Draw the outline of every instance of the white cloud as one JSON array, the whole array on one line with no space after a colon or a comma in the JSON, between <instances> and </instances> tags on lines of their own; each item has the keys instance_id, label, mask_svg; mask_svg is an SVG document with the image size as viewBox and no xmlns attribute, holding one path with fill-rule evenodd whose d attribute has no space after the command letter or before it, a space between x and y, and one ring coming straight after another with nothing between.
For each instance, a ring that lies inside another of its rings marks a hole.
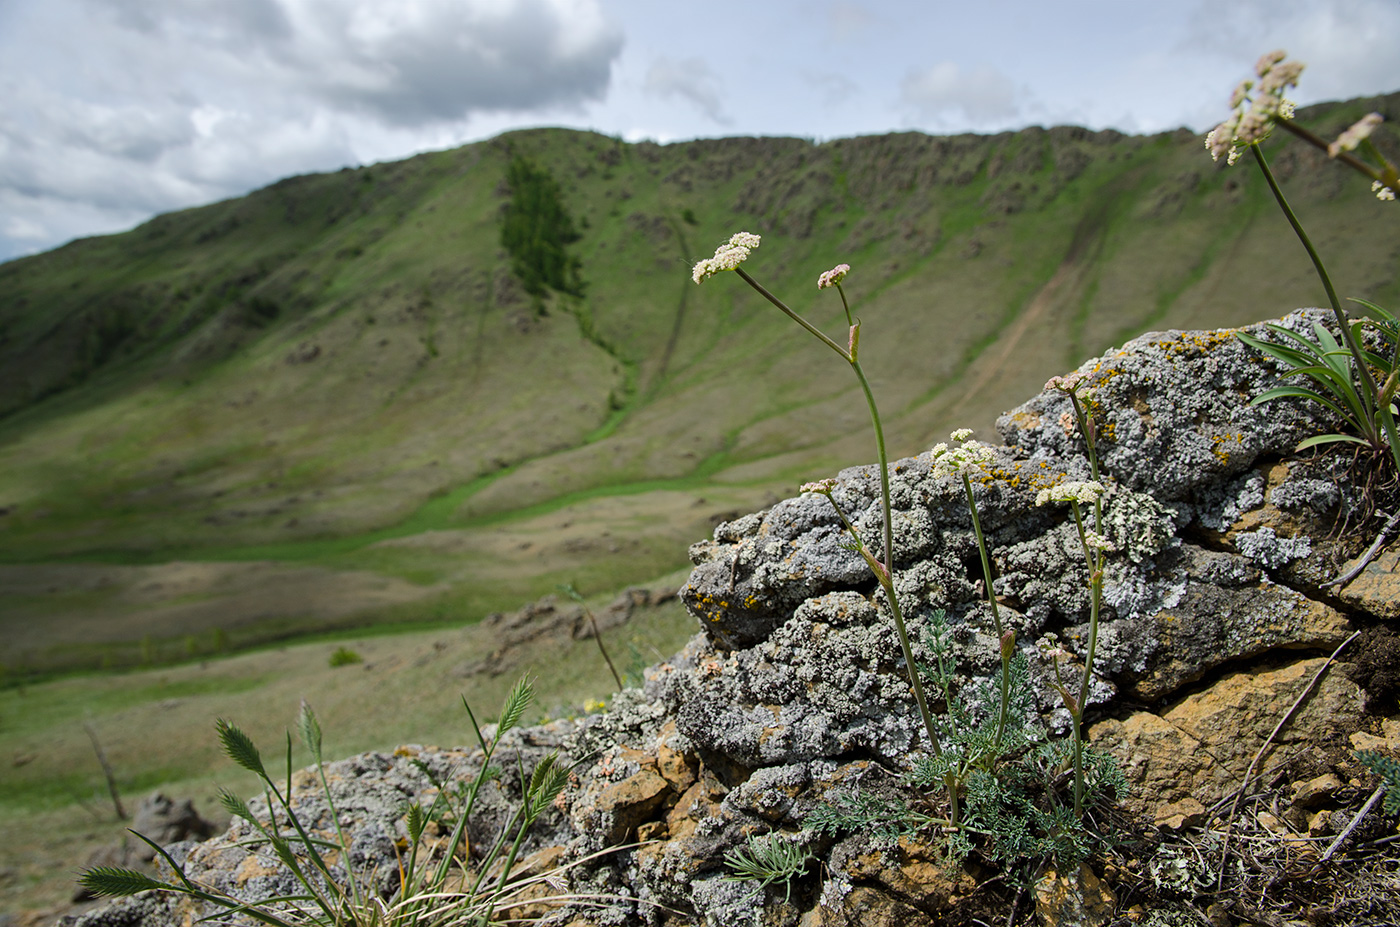
<instances>
[{"instance_id":1,"label":"white cloud","mask_svg":"<svg viewBox=\"0 0 1400 927\"><path fill-rule=\"evenodd\" d=\"M728 125L731 121L725 112L720 99L720 81L703 59L693 57L677 60L662 57L655 60L647 72L644 89L647 93L664 98L680 97L695 105L709 120L721 125Z\"/></svg>"},{"instance_id":2,"label":"white cloud","mask_svg":"<svg viewBox=\"0 0 1400 927\"><path fill-rule=\"evenodd\" d=\"M1015 118L1020 111L1016 87L1006 75L990 65L982 65L966 70L953 62L945 61L923 70L908 73L901 83L900 94L903 104L913 110L917 117L937 124L958 116L979 128L1003 124Z\"/></svg>"},{"instance_id":3,"label":"white cloud","mask_svg":"<svg viewBox=\"0 0 1400 927\"><path fill-rule=\"evenodd\" d=\"M1279 47L1308 66L1298 89L1299 99L1306 102L1400 89L1400 5L1390 0L1234 0L1227 4L1204 0L1190 18L1187 46L1235 62L1240 78L1249 76L1257 56Z\"/></svg>"},{"instance_id":4,"label":"white cloud","mask_svg":"<svg viewBox=\"0 0 1400 927\"><path fill-rule=\"evenodd\" d=\"M0 259L29 249L35 239L56 245L76 226L79 212L105 232L121 217L137 217L234 195L293 173L327 169L465 140L468 122L497 115L576 111L607 94L613 64L622 51L622 34L594 0L243 0L226 4L202 0L40 0L9 9L0 48L0 199L31 211L0 226ZM62 216L64 202L76 210L72 221ZM396 147L385 152L382 139L392 139Z\"/></svg>"}]
</instances>

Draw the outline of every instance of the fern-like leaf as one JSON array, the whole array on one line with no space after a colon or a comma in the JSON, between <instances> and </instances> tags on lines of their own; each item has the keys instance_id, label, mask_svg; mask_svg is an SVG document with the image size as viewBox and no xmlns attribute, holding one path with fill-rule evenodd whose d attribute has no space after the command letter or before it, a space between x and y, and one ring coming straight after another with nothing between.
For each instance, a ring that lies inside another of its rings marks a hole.
<instances>
[{"instance_id":1,"label":"fern-like leaf","mask_svg":"<svg viewBox=\"0 0 1400 927\"><path fill-rule=\"evenodd\" d=\"M94 895L110 897L130 896L147 890L176 890L174 886L154 879L141 872L129 869L113 867L96 867L85 871L79 877L79 883Z\"/></svg>"},{"instance_id":2,"label":"fern-like leaf","mask_svg":"<svg viewBox=\"0 0 1400 927\"><path fill-rule=\"evenodd\" d=\"M216 729L225 753L238 765L258 775L266 781L268 778L259 751L250 738L240 729L227 720L221 718L216 721Z\"/></svg>"},{"instance_id":3,"label":"fern-like leaf","mask_svg":"<svg viewBox=\"0 0 1400 927\"><path fill-rule=\"evenodd\" d=\"M1361 763L1381 777L1386 787L1386 791L1383 803L1383 811L1388 814L1400 811L1400 763L1386 755L1366 750L1361 750L1354 753Z\"/></svg>"}]
</instances>

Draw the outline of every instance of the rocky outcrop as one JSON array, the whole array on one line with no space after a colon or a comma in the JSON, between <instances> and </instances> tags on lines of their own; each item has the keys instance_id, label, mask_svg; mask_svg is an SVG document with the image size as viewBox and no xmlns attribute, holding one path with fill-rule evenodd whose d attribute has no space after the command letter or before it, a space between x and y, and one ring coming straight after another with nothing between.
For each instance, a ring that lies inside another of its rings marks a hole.
<instances>
[{"instance_id":1,"label":"rocky outcrop","mask_svg":"<svg viewBox=\"0 0 1400 927\"><path fill-rule=\"evenodd\" d=\"M1048 874L1026 899L976 866L950 868L931 825L908 827L915 814L851 832L812 828L813 815L851 798L913 810L921 796L902 775L926 747L884 598L823 497L807 494L722 525L690 551L696 568L680 593L702 628L684 650L649 671L645 689L624 691L604 713L511 734L503 767L525 770L556 746L577 763L574 782L525 846L554 860L575 859L641 840L569 871L572 889L631 899L577 912L577 924L864 925L1006 922L1008 904L1037 907L1044 923L1101 923L1145 883L1089 867ZM1339 457L1292 455L1298 440L1336 425L1296 402L1248 403L1278 380L1279 370L1227 331L1151 333L1083 366L1103 470L1111 478L1105 508L1110 557L1089 721L1092 743L1114 755L1133 787L1121 805L1148 830L1179 831L1207 823L1242 787L1246 771L1293 796L1274 819L1283 831L1327 832L1329 807L1370 782L1349 749L1400 750L1400 726L1366 713L1394 707L1394 675L1377 656L1395 649L1385 626L1397 614L1385 569L1375 566L1342 590L1322 587L1366 546L1374 529L1363 472ZM1048 736L1063 734L1069 721L1040 651L1051 646L1082 660L1088 610L1087 579L1069 511L1033 505L1039 489L1090 475L1066 395L1048 390L998 420L1003 444L973 483L997 576L994 591L1029 663L1029 722ZM933 476L928 454L892 464L895 581L920 660L933 660L926 629L941 613L966 694L997 672L998 659L961 483ZM432 791L424 766L447 778L473 774L473 754L408 748L393 756L367 755L331 766L337 803L354 820L354 862L388 881L403 802ZM724 856L757 835L785 841L798 836L821 862L783 888L733 880ZM275 890L283 874L239 846L237 829L186 854L192 873L240 893ZM858 466L838 474L834 496L869 544L878 537L877 472ZM516 796L506 775L482 817L482 844ZM162 925L190 913L147 901L127 914ZM1342 673L1327 658L1345 644L1364 670ZM1282 323L1299 331L1324 315L1314 310L1291 314ZM297 794L314 819L320 799L307 787ZM115 923L111 914L97 914L84 925ZM973 716L990 707L969 695Z\"/></svg>"}]
</instances>

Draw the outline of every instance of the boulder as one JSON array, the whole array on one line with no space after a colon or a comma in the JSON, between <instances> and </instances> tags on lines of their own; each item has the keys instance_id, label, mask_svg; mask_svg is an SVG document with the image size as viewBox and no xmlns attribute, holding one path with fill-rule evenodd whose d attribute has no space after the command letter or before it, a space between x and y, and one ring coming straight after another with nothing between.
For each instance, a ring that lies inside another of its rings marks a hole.
<instances>
[{"instance_id":1,"label":"boulder","mask_svg":"<svg viewBox=\"0 0 1400 927\"><path fill-rule=\"evenodd\" d=\"M680 592L698 627L685 649L647 671L646 686L618 694L605 713L509 734L501 767L529 769L555 747L574 763L571 785L522 848L568 873L570 890L610 898L602 907L564 912L588 924L910 925L1002 920L1010 903L1048 923L1108 923L1116 914L1114 889L1090 867L1061 866L1025 896L989 894L985 871L948 865L933 825L912 826L940 812L931 791L912 788L905 776L928 751L885 598L825 496L803 495L724 523L689 551L696 567ZM1080 366L1106 483L1103 530L1111 542L1087 724L1093 746L1114 756L1132 788L1121 804L1141 830L1190 831L1240 788L1246 769L1330 797L1359 770L1333 768L1354 744L1393 750L1400 727L1365 715L1395 702L1394 638L1384 626L1396 616L1386 553L1341 590L1324 585L1367 546L1378 521L1360 516L1367 491L1334 456L1291 456L1300 439L1339 426L1302 401L1249 402L1280 379L1279 365L1242 344L1234 331L1149 333ZM996 577L993 591L1027 661L1026 723L1042 737L1062 736L1069 720L1042 650L1065 651L1073 673L1087 651L1088 578L1069 508L1034 505L1038 490L1091 475L1066 394L1049 389L997 420L1003 443L972 481ZM987 717L999 662L962 482L934 476L928 453L892 463L893 575L918 660L933 663L932 629L939 627L972 718ZM369 754L330 765L337 804L354 839L350 861L387 890L394 880L402 806L433 794L425 769L451 782L473 775L481 760L474 752L409 748L392 756ZM287 888L286 872L239 847L247 826L239 825L187 853L191 875L245 897ZM724 857L757 838L799 841L822 862L766 887L734 879ZM875 467L839 472L831 495L877 555L881 516ZM547 600L498 621L523 644L543 634L587 634L580 614ZM163 927L193 912L138 901L86 916L80 927ZM509 774L492 782L470 834L475 847L493 840L520 796ZM811 823L844 798L867 800L866 824L837 834ZM1333 664L1285 726L1278 723L1343 641L1361 661L1350 670ZM309 777L294 783L297 806L321 827L328 812ZM1279 322L1301 332L1330 314L1302 309ZM1313 813L1319 829L1334 827L1329 797ZM602 623L620 620L629 606L621 601Z\"/></svg>"}]
</instances>

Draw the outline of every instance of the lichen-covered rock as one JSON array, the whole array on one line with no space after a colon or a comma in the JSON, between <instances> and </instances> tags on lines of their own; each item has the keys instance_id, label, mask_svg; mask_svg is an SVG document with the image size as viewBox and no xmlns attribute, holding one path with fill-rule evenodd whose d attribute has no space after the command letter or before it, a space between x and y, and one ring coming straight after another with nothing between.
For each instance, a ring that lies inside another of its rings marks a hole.
<instances>
[{"instance_id":1,"label":"lichen-covered rock","mask_svg":"<svg viewBox=\"0 0 1400 927\"><path fill-rule=\"evenodd\" d=\"M690 549L696 567L680 593L700 629L684 650L649 670L646 687L617 694L606 713L509 734L500 765L528 769L556 747L574 764L570 785L524 848L568 875L571 890L608 900L579 914L589 925L907 925L969 922L958 907L978 894L969 875L948 869L928 841L817 832L811 815L847 794L905 796L902 773L927 749L885 594L851 546L830 499L807 494L728 522ZM1088 721L1093 744L1115 755L1133 787L1127 809L1168 829L1191 826L1229 791L1327 654L1362 623L1395 617L1387 554L1351 585L1326 593L1323 585L1364 548L1365 489L1327 455L1285 459L1301 438L1338 427L1301 401L1249 402L1280 379L1278 366L1224 331L1149 334L1080 367L1106 485L1102 532L1114 546L1108 557ZM1076 672L1087 654L1090 595L1079 530L1068 504L1035 505L1039 489L1091 476L1068 396L1051 389L1003 416L997 424L1004 441L970 480L992 558L999 612L1030 664L1028 725L1063 734L1068 717L1040 649L1070 653L1063 671ZM933 476L928 453L891 464L893 578L918 661L931 663L935 634L974 719L988 717L999 657L962 481ZM441 779L471 775L481 758L469 751L413 750L401 756L365 755L331 767L337 805L354 839L353 861L384 887L391 883L403 803L432 794L420 762ZM1362 690L1334 668L1273 743L1275 753L1330 739L1340 746L1385 743L1362 719ZM196 876L239 893L285 890L287 872L235 844L245 831L237 827L208 845L181 849ZM734 880L724 858L753 838L799 840L822 860L784 886ZM838 473L832 496L876 555L882 557L878 473L867 465ZM199 912L143 899L109 907L78 927L162 927ZM520 799L508 774L484 792L472 845L488 844ZM527 640L544 626L579 633L577 616L546 602L501 620ZM1078 896L1062 880L1046 884L1041 911L1081 901L1098 918L1113 901L1081 871ZM1395 681L1382 655L1358 677L1370 702L1391 704ZM330 813L304 774L294 783L297 806L323 831ZM1305 309L1282 320L1297 331L1329 315Z\"/></svg>"}]
</instances>

